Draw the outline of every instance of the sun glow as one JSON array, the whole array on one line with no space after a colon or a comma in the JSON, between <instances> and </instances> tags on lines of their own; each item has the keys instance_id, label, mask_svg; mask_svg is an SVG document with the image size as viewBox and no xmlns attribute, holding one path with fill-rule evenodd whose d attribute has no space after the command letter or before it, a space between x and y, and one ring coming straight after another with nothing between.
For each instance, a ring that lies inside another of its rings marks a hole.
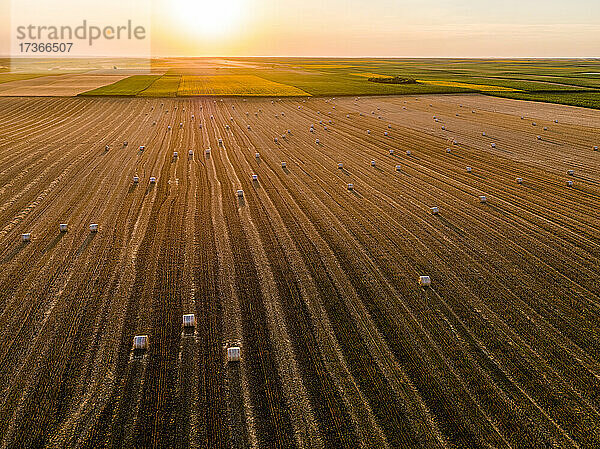
<instances>
[{"instance_id":1,"label":"sun glow","mask_svg":"<svg viewBox=\"0 0 600 449\"><path fill-rule=\"evenodd\" d=\"M176 0L170 4L177 15L177 19L188 33L207 38L217 38L226 36L234 33L241 24L246 13L246 8L247 0Z\"/></svg>"}]
</instances>

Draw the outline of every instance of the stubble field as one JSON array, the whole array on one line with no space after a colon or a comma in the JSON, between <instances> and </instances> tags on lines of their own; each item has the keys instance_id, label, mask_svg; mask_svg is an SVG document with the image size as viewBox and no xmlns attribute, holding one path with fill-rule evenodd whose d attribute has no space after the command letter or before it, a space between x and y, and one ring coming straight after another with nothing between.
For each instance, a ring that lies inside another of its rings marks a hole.
<instances>
[{"instance_id":1,"label":"stubble field","mask_svg":"<svg viewBox=\"0 0 600 449\"><path fill-rule=\"evenodd\" d=\"M600 443L600 157L600 115L598 111L472 95L325 99L0 98L0 447L158 447L381 448L420 447L597 447ZM134 335L149 335L148 351L132 352ZM191 332L182 328L182 314L195 313L197 327ZM241 362L226 362L226 348L241 346ZM431 276L431 287L423 290L417 282L420 275ZM59 223L68 223L68 233L59 233ZM22 233L31 233L31 242L21 242ZM89 232L91 222L99 225L98 233Z\"/></svg>"}]
</instances>

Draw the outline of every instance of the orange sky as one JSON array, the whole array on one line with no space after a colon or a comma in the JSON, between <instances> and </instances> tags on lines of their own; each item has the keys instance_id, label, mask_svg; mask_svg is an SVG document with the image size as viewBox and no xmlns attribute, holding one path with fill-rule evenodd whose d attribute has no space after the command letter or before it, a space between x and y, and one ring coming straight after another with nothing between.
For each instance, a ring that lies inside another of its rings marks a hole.
<instances>
[{"instance_id":1,"label":"orange sky","mask_svg":"<svg viewBox=\"0 0 600 449\"><path fill-rule=\"evenodd\" d=\"M600 3L596 0L572 0L568 2L553 0L505 0L501 2L484 0L422 0L418 2L401 0L371 0L367 2L354 0L230 0L226 1L200 0L148 0L154 7L147 11L152 18L152 53L156 56L258 56L279 55L302 56L376 56L517 57L600 57ZM4 23L0 31L0 53L8 54L10 37L9 26ZM0 0L0 15L6 22L10 16L8 0ZM72 0L58 0L65 5Z\"/></svg>"}]
</instances>

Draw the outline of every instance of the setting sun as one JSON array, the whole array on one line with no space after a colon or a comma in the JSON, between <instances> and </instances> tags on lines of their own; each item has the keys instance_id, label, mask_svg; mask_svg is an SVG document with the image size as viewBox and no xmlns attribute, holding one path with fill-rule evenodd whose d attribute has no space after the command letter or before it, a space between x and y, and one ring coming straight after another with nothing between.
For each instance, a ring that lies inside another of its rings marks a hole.
<instances>
[{"instance_id":1,"label":"setting sun","mask_svg":"<svg viewBox=\"0 0 600 449\"><path fill-rule=\"evenodd\" d=\"M209 38L220 38L232 33L242 22L246 10L247 0L229 0L225 2L221 1L207 0L202 1L186 0L176 0L173 4L173 10L179 23L185 28L185 31L193 35Z\"/></svg>"}]
</instances>

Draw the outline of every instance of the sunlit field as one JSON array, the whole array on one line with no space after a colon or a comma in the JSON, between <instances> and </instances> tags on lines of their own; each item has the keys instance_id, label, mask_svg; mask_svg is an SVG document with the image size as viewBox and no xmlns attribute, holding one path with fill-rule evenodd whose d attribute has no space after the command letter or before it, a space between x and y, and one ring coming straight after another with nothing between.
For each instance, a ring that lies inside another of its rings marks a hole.
<instances>
[{"instance_id":1,"label":"sunlit field","mask_svg":"<svg viewBox=\"0 0 600 449\"><path fill-rule=\"evenodd\" d=\"M0 0L0 263L0 449L599 449L600 445L600 39L599 0L533 0L516 2L353 0L104 0L97 2L30 0Z\"/></svg>"},{"instance_id":2,"label":"sunlit field","mask_svg":"<svg viewBox=\"0 0 600 449\"><path fill-rule=\"evenodd\" d=\"M592 60L452 60L358 59L254 58L164 58L152 61L152 73L124 75L113 83L105 84L98 77L98 85L93 89L76 93L87 96L118 96L177 97L222 95L227 96L346 96L369 95L401 95L478 92L490 95L566 104L600 109L600 62ZM0 95L12 95L13 90L20 94L28 91L28 86L36 85L31 91L52 96L56 77L74 76L72 63L46 61L49 73L42 78L37 74L0 74ZM105 61L92 63L101 68L86 72L115 76L121 73L116 62ZM398 85L371 82L369 78L396 77L416 79L417 83Z\"/></svg>"}]
</instances>

